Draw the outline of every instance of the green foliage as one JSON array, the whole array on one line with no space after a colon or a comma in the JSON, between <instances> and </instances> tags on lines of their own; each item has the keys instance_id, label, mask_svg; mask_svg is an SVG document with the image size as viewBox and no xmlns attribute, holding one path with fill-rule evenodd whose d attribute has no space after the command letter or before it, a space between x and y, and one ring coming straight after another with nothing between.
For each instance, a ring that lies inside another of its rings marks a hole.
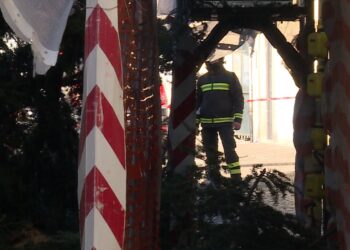
<instances>
[{"instance_id":1,"label":"green foliage","mask_svg":"<svg viewBox=\"0 0 350 250\"><path fill-rule=\"evenodd\" d=\"M59 231L54 234L50 235L44 234L39 231L28 224L10 221L1 221L5 223L0 226L0 249L5 250L69 250L76 250L80 249L79 232Z\"/></svg>"},{"instance_id":2,"label":"green foliage","mask_svg":"<svg viewBox=\"0 0 350 250\"><path fill-rule=\"evenodd\" d=\"M46 76L33 77L33 59L30 46L20 40L14 35L0 15L0 97L1 101L0 112L0 197L1 201L0 212L0 218L6 218L7 223L0 226L0 250L5 248L1 244L11 239L12 232L17 230L24 223L33 225L43 231L53 233L59 230L70 230L77 232L78 228L77 188L78 124L81 106L83 47L85 1L76 1L74 14L70 16L63 40L57 66L50 69ZM41 249L67 249L62 247L55 248L50 245ZM12 41L17 45L11 48L8 41ZM66 93L62 93L62 86L68 89Z\"/></svg>"},{"instance_id":3,"label":"green foliage","mask_svg":"<svg viewBox=\"0 0 350 250\"><path fill-rule=\"evenodd\" d=\"M10 39L15 38L3 20L0 20L0 33L3 39L1 39L0 48L3 52L0 53L0 97L1 101L0 112L1 119L0 126L0 197L1 199L0 214L9 213L24 216L26 207L23 203L26 201L27 193L24 183L23 169L24 165L23 152L25 138L35 125L35 122L31 120L32 116L28 116L27 107L31 105L33 93L30 88L31 80L27 76L31 69L31 64L32 58L30 54L30 49L26 44L20 43L18 49L12 50L8 47L6 42Z\"/></svg>"},{"instance_id":4,"label":"green foliage","mask_svg":"<svg viewBox=\"0 0 350 250\"><path fill-rule=\"evenodd\" d=\"M255 166L252 171L241 183L223 177L223 186L218 189L206 184L200 184L205 176L201 167L190 167L189 172L184 175L165 176L163 180L161 218L162 250L174 249L183 250L189 249L194 250L216 250L243 249L248 250L279 249L317 249L309 247L316 236L299 225L293 215L280 212L265 201L264 197L271 196L275 204L288 193L293 191L290 180L283 173L276 171L266 171L260 166Z\"/></svg>"},{"instance_id":5,"label":"green foliage","mask_svg":"<svg viewBox=\"0 0 350 250\"><path fill-rule=\"evenodd\" d=\"M51 236L47 242L39 243L40 244L31 243L27 244L24 246L20 248L16 248L16 249L21 250L49 250L47 249L54 250L76 250L80 249L80 244L79 235L78 233L64 232L59 232L55 235Z\"/></svg>"}]
</instances>

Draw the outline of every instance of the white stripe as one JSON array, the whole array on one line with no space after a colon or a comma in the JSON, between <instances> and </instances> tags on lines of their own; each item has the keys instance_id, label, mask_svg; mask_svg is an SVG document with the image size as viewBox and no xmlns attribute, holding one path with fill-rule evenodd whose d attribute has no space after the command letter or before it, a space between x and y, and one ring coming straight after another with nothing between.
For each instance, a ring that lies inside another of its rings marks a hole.
<instances>
[{"instance_id":1,"label":"white stripe","mask_svg":"<svg viewBox=\"0 0 350 250\"><path fill-rule=\"evenodd\" d=\"M81 248L83 250L91 250L94 246L98 250L122 250L118 242L110 228L98 210L94 207L85 219L84 230L81 243L82 243Z\"/></svg>"},{"instance_id":2,"label":"white stripe","mask_svg":"<svg viewBox=\"0 0 350 250\"><path fill-rule=\"evenodd\" d=\"M187 98L195 89L195 75L196 74L192 73L181 83L177 86L172 88L172 92L173 92L172 96L173 96L171 105L173 110L174 110L182 104Z\"/></svg>"},{"instance_id":3,"label":"white stripe","mask_svg":"<svg viewBox=\"0 0 350 250\"><path fill-rule=\"evenodd\" d=\"M177 173L186 173L186 169L187 171L189 166L193 166L195 163L194 156L189 154L188 156L187 156L176 166L175 171Z\"/></svg>"},{"instance_id":4,"label":"white stripe","mask_svg":"<svg viewBox=\"0 0 350 250\"><path fill-rule=\"evenodd\" d=\"M173 128L172 121L169 124L169 133L171 144L172 149L176 148L179 145L192 133L195 133L195 119L196 115L195 111L194 111L189 114L181 124L175 129Z\"/></svg>"},{"instance_id":5,"label":"white stripe","mask_svg":"<svg viewBox=\"0 0 350 250\"><path fill-rule=\"evenodd\" d=\"M98 4L104 11L108 17L112 24L116 29L118 32L118 11L117 9L118 5L118 1L114 0L87 0L86 3L86 20L91 14L91 13L96 6Z\"/></svg>"},{"instance_id":6,"label":"white stripe","mask_svg":"<svg viewBox=\"0 0 350 250\"><path fill-rule=\"evenodd\" d=\"M124 118L123 95L123 91L118 80L116 73L110 62L101 48L97 45L91 52L87 58L85 63L84 78L84 100L87 94L97 85L103 93L112 107L121 125L124 130ZM96 69L98 65L99 69Z\"/></svg>"},{"instance_id":7,"label":"white stripe","mask_svg":"<svg viewBox=\"0 0 350 250\"><path fill-rule=\"evenodd\" d=\"M84 146L78 171L78 201L80 202L81 197L84 186L86 176L88 175L94 166L96 166L108 183L118 199L124 209L126 208L126 172L119 160L101 132L100 130L94 127L87 137Z\"/></svg>"}]
</instances>

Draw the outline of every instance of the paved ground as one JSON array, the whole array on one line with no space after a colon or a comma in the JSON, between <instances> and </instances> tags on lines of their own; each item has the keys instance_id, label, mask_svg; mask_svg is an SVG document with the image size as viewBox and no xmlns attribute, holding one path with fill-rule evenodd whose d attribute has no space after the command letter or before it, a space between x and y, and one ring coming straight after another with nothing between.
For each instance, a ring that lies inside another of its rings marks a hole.
<instances>
[{"instance_id":1,"label":"paved ground","mask_svg":"<svg viewBox=\"0 0 350 250\"><path fill-rule=\"evenodd\" d=\"M287 174L294 174L295 150L293 145L282 145L274 143L254 143L237 140L237 152L240 158L240 162L242 167L242 176L246 175L250 170L253 165L258 164L262 164L268 169L276 169L283 172Z\"/></svg>"},{"instance_id":2,"label":"paved ground","mask_svg":"<svg viewBox=\"0 0 350 250\"><path fill-rule=\"evenodd\" d=\"M253 143L241 141L237 140L237 152L240 157L241 169L243 177L250 173L251 167L256 164L263 164L265 168L270 169L276 169L285 173L293 182L294 176L295 150L293 145L281 145L273 143ZM295 213L294 206L294 194L288 194L285 198L279 200L278 205L274 207L281 211L293 214ZM266 202L274 206L270 197L266 197Z\"/></svg>"}]
</instances>

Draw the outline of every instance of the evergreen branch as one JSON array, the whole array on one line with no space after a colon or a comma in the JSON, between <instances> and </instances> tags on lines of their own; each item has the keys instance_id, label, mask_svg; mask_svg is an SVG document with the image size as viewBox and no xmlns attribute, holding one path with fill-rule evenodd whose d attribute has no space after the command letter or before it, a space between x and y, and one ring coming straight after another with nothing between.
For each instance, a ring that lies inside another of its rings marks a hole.
<instances>
[{"instance_id":1,"label":"evergreen branch","mask_svg":"<svg viewBox=\"0 0 350 250\"><path fill-rule=\"evenodd\" d=\"M274 182L269 178L263 178L262 181L267 187L273 200L274 204L277 204L279 199L279 194L278 190L277 190Z\"/></svg>"},{"instance_id":2,"label":"evergreen branch","mask_svg":"<svg viewBox=\"0 0 350 250\"><path fill-rule=\"evenodd\" d=\"M259 175L253 184L248 193L247 198L245 205L246 206L248 206L251 200L252 195L254 191L257 187L257 186L261 180L264 176L266 172L266 168L264 168Z\"/></svg>"}]
</instances>

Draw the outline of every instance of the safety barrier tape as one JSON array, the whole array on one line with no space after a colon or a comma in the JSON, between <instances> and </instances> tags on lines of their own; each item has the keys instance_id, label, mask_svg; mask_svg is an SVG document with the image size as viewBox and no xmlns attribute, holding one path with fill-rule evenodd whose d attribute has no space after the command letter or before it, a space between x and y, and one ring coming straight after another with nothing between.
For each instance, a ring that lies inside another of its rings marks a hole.
<instances>
[{"instance_id":1,"label":"safety barrier tape","mask_svg":"<svg viewBox=\"0 0 350 250\"><path fill-rule=\"evenodd\" d=\"M273 98L266 98L250 99L244 101L247 102L254 102L267 101L282 100L286 100L295 99L295 97L275 97Z\"/></svg>"}]
</instances>

